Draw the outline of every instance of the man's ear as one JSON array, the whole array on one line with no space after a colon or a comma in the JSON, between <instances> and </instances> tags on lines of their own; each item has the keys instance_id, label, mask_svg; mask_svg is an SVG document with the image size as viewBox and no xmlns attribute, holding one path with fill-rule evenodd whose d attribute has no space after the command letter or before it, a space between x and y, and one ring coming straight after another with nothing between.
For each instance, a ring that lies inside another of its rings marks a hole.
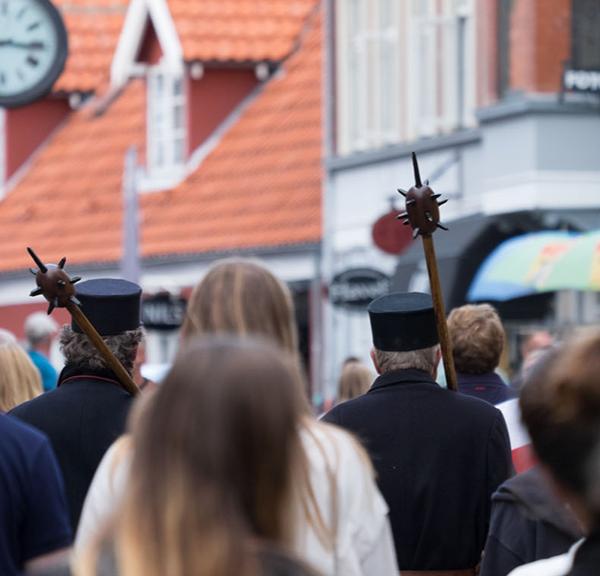
<instances>
[{"instance_id":1,"label":"man's ear","mask_svg":"<svg viewBox=\"0 0 600 576\"><path fill-rule=\"evenodd\" d=\"M374 367L378 375L382 374L378 365L374 348L372 348L370 352L370 356Z\"/></svg>"}]
</instances>

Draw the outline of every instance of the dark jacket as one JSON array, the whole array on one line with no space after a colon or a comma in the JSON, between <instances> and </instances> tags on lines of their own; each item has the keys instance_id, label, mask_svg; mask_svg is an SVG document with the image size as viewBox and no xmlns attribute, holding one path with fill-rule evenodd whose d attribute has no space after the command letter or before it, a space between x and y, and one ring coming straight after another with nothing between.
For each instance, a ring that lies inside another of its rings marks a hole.
<instances>
[{"instance_id":1,"label":"dark jacket","mask_svg":"<svg viewBox=\"0 0 600 576\"><path fill-rule=\"evenodd\" d=\"M573 565L571 570L568 576L597 576L600 571L600 526L597 526L580 546L575 554Z\"/></svg>"},{"instance_id":2,"label":"dark jacket","mask_svg":"<svg viewBox=\"0 0 600 576\"><path fill-rule=\"evenodd\" d=\"M565 553L583 534L573 514L554 496L539 470L534 468L505 482L493 496L491 523L480 576L505 576L516 567L537 560Z\"/></svg>"},{"instance_id":3,"label":"dark jacket","mask_svg":"<svg viewBox=\"0 0 600 576\"><path fill-rule=\"evenodd\" d=\"M400 570L452 570L472 568L479 563L487 533L492 493L512 472L510 445L505 422L500 412L486 402L443 389L427 373L417 370L403 370L389 373L377 378L370 390L363 396L336 406L324 419L354 432L362 439L372 458L377 474L379 487L388 505Z\"/></svg>"},{"instance_id":4,"label":"dark jacket","mask_svg":"<svg viewBox=\"0 0 600 576\"><path fill-rule=\"evenodd\" d=\"M60 375L57 388L14 408L10 414L44 432L50 440L63 474L73 529L75 533L85 497L96 469L106 450L125 429L126 421L133 397L122 388L111 371L95 372L66 367Z\"/></svg>"},{"instance_id":5,"label":"dark jacket","mask_svg":"<svg viewBox=\"0 0 600 576\"><path fill-rule=\"evenodd\" d=\"M499 375L493 372L482 374L468 374L458 373L457 378L458 388L460 393L472 396L486 401L494 405L499 404L516 396L515 392L505 384Z\"/></svg>"}]
</instances>

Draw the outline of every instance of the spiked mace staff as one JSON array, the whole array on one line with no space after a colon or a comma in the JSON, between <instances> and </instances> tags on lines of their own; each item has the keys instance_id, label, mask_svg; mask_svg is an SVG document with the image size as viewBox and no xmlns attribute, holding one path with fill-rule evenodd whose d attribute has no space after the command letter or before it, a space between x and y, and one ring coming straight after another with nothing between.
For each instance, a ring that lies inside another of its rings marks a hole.
<instances>
[{"instance_id":1,"label":"spiked mace staff","mask_svg":"<svg viewBox=\"0 0 600 576\"><path fill-rule=\"evenodd\" d=\"M432 234L438 229L448 230L440 222L439 206L447 202L447 199L439 201L440 194L435 194L429 186L428 179L422 184L416 155L413 151L412 156L415 184L407 191L401 189L397 191L405 197L405 212L400 214L398 218L403 220L404 225L410 225L413 230L413 239L421 236L425 255L442 354L447 385L450 390L457 390L457 381L452 353L452 349L447 327L445 310L442 293Z\"/></svg>"},{"instance_id":2,"label":"spiked mace staff","mask_svg":"<svg viewBox=\"0 0 600 576\"><path fill-rule=\"evenodd\" d=\"M128 373L106 344L102 338L80 308L81 304L76 297L76 292L74 284L82 279L78 277L70 278L64 269L67 257L63 257L57 265L51 264L44 264L31 247L26 248L37 266L38 270L30 269L36 280L37 288L31 291L30 296L42 295L49 303L47 313L50 314L56 307L63 307L67 309L77 324L87 336L117 377L124 389L134 396L140 391Z\"/></svg>"}]
</instances>

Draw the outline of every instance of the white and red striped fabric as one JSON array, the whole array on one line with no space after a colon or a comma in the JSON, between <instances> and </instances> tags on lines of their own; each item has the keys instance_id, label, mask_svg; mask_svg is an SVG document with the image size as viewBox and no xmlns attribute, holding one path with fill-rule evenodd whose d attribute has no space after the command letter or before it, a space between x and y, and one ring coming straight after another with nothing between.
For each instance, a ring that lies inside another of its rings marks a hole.
<instances>
[{"instance_id":1,"label":"white and red striped fabric","mask_svg":"<svg viewBox=\"0 0 600 576\"><path fill-rule=\"evenodd\" d=\"M511 399L495 406L503 413L508 429L511 446L513 464L517 473L523 472L531 468L535 465L536 461L527 431L521 421L518 399Z\"/></svg>"}]
</instances>

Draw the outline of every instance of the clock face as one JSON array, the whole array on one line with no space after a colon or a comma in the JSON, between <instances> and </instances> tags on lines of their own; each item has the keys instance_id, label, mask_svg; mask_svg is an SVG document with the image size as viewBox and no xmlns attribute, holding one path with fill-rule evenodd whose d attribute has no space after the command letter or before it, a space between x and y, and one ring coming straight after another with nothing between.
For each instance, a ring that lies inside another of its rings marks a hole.
<instances>
[{"instance_id":1,"label":"clock face","mask_svg":"<svg viewBox=\"0 0 600 576\"><path fill-rule=\"evenodd\" d=\"M0 0L0 105L9 107L27 104L47 93L63 70L67 52L66 30L58 11L48 0Z\"/></svg>"}]
</instances>

